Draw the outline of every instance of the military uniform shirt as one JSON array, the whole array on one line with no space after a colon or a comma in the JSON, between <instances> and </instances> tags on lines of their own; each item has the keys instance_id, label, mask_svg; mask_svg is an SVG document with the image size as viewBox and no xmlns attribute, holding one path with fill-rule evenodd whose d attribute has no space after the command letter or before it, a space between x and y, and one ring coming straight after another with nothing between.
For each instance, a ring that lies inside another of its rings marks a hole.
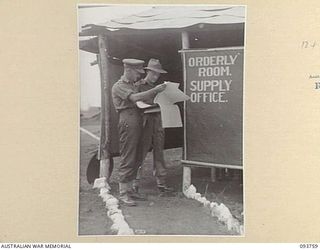
<instances>
[{"instance_id":1,"label":"military uniform shirt","mask_svg":"<svg viewBox=\"0 0 320 250\"><path fill-rule=\"evenodd\" d=\"M135 103L130 100L129 101L129 96L134 93L138 93L138 91L137 86L131 83L130 83L122 76L118 82L116 82L112 88L112 97L114 106L117 111L118 111L130 108L134 108L136 107Z\"/></svg>"}]
</instances>

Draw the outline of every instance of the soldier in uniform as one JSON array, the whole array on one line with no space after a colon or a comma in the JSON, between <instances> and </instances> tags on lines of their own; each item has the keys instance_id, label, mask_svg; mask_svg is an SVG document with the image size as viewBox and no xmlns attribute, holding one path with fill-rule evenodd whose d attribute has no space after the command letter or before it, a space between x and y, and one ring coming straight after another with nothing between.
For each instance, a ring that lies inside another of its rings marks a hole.
<instances>
[{"instance_id":1,"label":"soldier in uniform","mask_svg":"<svg viewBox=\"0 0 320 250\"><path fill-rule=\"evenodd\" d=\"M135 83L139 80L140 76L144 71L143 67L144 61L135 59L124 59L123 62L124 68L124 72L119 81L114 84L112 88L112 97L114 106L119 115L119 121L118 125L119 133L119 147L120 155L119 178L119 192L120 194L119 199L122 204L130 206L136 206L135 202L130 194L132 187L132 181L135 179L139 165L139 161L141 153L138 146L141 134L142 134L142 114L135 104L138 101L146 100L154 97L158 93L165 89L165 85L163 84L142 92L138 93L138 89Z\"/></svg>"},{"instance_id":2,"label":"soldier in uniform","mask_svg":"<svg viewBox=\"0 0 320 250\"><path fill-rule=\"evenodd\" d=\"M162 193L171 192L174 190L168 186L167 187L166 180L167 170L166 165L164 159L164 144L165 134L163 126L162 128L161 116L160 110L159 112L147 113L143 114L143 131L141 139L142 154L141 162L141 166L151 146L153 151L153 162L154 174L156 178L157 186L161 194ZM140 92L147 91L156 87L160 74L164 74L168 71L163 70L159 60L153 58L148 61L148 66L144 68L148 71L144 79L140 81L140 83L138 87ZM133 190L138 193L139 186L139 182L141 175L141 167L139 168L136 179L133 183ZM144 102L148 104L153 104L154 96L144 101Z\"/></svg>"}]
</instances>

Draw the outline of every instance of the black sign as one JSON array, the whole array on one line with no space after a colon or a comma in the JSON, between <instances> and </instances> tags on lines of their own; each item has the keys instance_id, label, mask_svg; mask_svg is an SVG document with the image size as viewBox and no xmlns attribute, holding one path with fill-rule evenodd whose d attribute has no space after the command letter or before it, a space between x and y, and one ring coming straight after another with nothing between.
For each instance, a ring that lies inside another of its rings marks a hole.
<instances>
[{"instance_id":1,"label":"black sign","mask_svg":"<svg viewBox=\"0 0 320 250\"><path fill-rule=\"evenodd\" d=\"M217 165L226 165L226 167L233 167L238 168L242 166L243 121L243 48L225 48L201 50L184 50L183 53L185 81L185 92L191 99L185 102L184 139L185 161L191 161L205 163L212 166Z\"/></svg>"}]
</instances>

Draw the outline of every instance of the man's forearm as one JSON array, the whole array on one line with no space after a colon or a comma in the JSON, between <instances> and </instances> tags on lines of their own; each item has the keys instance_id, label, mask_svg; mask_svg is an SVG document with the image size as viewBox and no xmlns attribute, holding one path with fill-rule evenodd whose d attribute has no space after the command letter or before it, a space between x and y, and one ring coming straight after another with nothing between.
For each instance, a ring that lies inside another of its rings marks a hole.
<instances>
[{"instance_id":1,"label":"man's forearm","mask_svg":"<svg viewBox=\"0 0 320 250\"><path fill-rule=\"evenodd\" d=\"M133 102L142 101L147 100L154 97L157 93L158 92L154 89L151 89L149 90L137 93L132 94L129 96L129 100Z\"/></svg>"}]
</instances>

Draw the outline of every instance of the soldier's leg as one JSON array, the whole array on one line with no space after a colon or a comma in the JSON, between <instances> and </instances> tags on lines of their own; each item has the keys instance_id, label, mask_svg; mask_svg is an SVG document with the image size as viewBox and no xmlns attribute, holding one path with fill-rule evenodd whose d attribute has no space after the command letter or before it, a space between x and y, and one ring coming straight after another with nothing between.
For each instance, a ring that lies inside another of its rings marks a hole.
<instances>
[{"instance_id":1,"label":"soldier's leg","mask_svg":"<svg viewBox=\"0 0 320 250\"><path fill-rule=\"evenodd\" d=\"M130 184L135 178L137 171L137 152L139 141L141 134L141 127L142 129L140 118L134 111L126 111L126 113L120 114L119 129L119 137L120 141L119 145L120 155L119 178L119 183L120 199L124 204L129 205L136 205L128 196L128 191L131 189Z\"/></svg>"},{"instance_id":2,"label":"soldier's leg","mask_svg":"<svg viewBox=\"0 0 320 250\"><path fill-rule=\"evenodd\" d=\"M152 140L153 124L152 119L149 118L149 116L145 116L143 120L143 126L141 135L138 148L138 166L139 166L135 180L133 182L133 190L138 193L142 171L142 166L147 154L150 149Z\"/></svg>"},{"instance_id":3,"label":"soldier's leg","mask_svg":"<svg viewBox=\"0 0 320 250\"><path fill-rule=\"evenodd\" d=\"M155 173L157 184L158 187L160 191L173 191L173 189L168 187L166 182L167 170L164 157L164 146L165 132L161 122L161 116L160 114L154 117L153 137L153 154Z\"/></svg>"}]
</instances>

